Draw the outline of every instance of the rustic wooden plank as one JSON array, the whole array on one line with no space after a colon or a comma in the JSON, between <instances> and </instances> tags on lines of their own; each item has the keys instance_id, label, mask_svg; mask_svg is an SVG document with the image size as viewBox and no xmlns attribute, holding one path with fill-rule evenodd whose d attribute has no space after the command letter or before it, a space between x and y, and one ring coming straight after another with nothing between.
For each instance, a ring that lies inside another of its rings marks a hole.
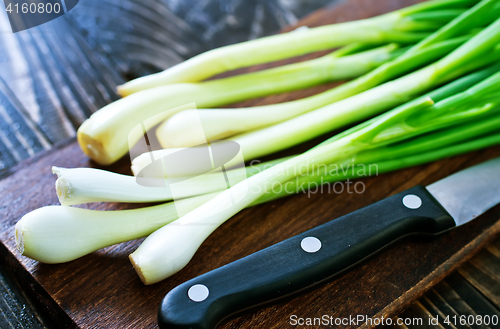
<instances>
[{"instance_id":1,"label":"rustic wooden plank","mask_svg":"<svg viewBox=\"0 0 500 329\"><path fill-rule=\"evenodd\" d=\"M171 289L182 282L325 222L418 184L427 185L460 169L500 155L500 146L400 171L360 180L367 187L364 194L302 194L245 210L223 225L203 244L191 263L182 271L161 283L147 287L142 285L127 259L128 254L138 246L141 241L134 241L107 248L67 264L45 265L20 256L15 249L13 226L24 213L45 205L58 204L53 185L56 178L49 172L52 165L65 167L96 166L82 154L74 140L12 169L9 176L0 182L2 217L0 223L0 257L9 264L9 268L61 327L100 328L154 328L156 324L156 311L162 297ZM316 317L326 314L338 318L359 314L370 316L394 316L406 308L432 286L450 273L496 236L500 230L500 207L496 207L473 222L437 237L410 237L396 243L343 275L298 295L246 313L223 323L222 328L289 328L289 316ZM366 17L416 2L412 0L353 0L332 10L325 10L303 21L311 26L358 17ZM86 207L103 210L131 208L132 204L93 204ZM128 162L124 159L110 169L129 174ZM308 143L287 152L294 153L313 144ZM254 101L260 105L269 102L271 98ZM363 11L353 11L351 6L359 6ZM310 94L318 92L321 88L306 91ZM284 101L289 96L279 95Z\"/></svg>"},{"instance_id":2,"label":"rustic wooden plank","mask_svg":"<svg viewBox=\"0 0 500 329\"><path fill-rule=\"evenodd\" d=\"M4 270L0 267L0 311L0 328L33 329L40 329L45 328L31 311L21 306L28 305L28 303L23 297L21 292L16 289L16 285L4 275Z\"/></svg>"},{"instance_id":3,"label":"rustic wooden plank","mask_svg":"<svg viewBox=\"0 0 500 329\"><path fill-rule=\"evenodd\" d=\"M443 329L443 327L438 324L436 325L432 322L430 322L430 319L434 319L435 317L433 314L431 309L424 307L420 301L418 301L415 303L402 314L395 319L394 318L396 325L386 326L386 328L404 328L411 329L415 328L424 329ZM403 325L398 325L397 319L399 318L401 322L402 320Z\"/></svg>"},{"instance_id":4,"label":"rustic wooden plank","mask_svg":"<svg viewBox=\"0 0 500 329\"><path fill-rule=\"evenodd\" d=\"M464 277L496 306L500 308L500 272L496 271L498 268L498 263L500 259L496 258L492 259L484 259L488 256L484 255L488 251L484 251L483 257L477 258L459 268L459 273Z\"/></svg>"},{"instance_id":5,"label":"rustic wooden plank","mask_svg":"<svg viewBox=\"0 0 500 329\"><path fill-rule=\"evenodd\" d=\"M497 328L490 323L486 325L480 321L475 320L474 324L471 319L478 316L491 318L500 316L500 312L486 299L463 277L456 272L442 282L438 284L428 292L418 301L397 317L403 319L408 329L420 329L424 328L441 329L469 329L473 328L490 329ZM465 323L460 322L461 317L466 318ZM398 326L385 326L384 328L395 328ZM428 320L433 318L433 322Z\"/></svg>"}]
</instances>

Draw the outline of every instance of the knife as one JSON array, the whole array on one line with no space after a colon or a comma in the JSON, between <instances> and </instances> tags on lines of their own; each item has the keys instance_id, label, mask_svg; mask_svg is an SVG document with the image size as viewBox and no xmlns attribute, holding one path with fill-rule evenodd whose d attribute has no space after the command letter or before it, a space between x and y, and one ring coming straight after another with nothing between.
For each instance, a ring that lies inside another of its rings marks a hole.
<instances>
[{"instance_id":1,"label":"knife","mask_svg":"<svg viewBox=\"0 0 500 329\"><path fill-rule=\"evenodd\" d=\"M374 204L329 222L190 280L176 287L165 296L159 308L158 323L160 328L180 328L207 329L214 328L225 318L246 309L293 294L327 279L357 263L371 254L403 236L414 234L438 234L471 221L500 202L500 157L452 175L426 187L417 186L387 198Z\"/></svg>"}]
</instances>

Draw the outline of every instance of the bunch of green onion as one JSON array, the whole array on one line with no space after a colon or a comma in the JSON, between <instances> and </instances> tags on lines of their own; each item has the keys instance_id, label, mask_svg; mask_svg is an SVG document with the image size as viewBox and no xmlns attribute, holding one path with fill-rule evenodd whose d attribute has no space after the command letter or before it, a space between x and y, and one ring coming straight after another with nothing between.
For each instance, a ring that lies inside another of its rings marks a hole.
<instances>
[{"instance_id":1,"label":"bunch of green onion","mask_svg":"<svg viewBox=\"0 0 500 329\"><path fill-rule=\"evenodd\" d=\"M128 152L128 134L134 126L155 115L146 130L158 124L157 135L164 149L139 156L132 163L133 172L138 173L154 160L196 144L189 136L188 111L180 107L178 113L158 116L165 108L176 107L195 101L200 115L210 129L206 131L208 140L225 138L238 143L246 160L251 160L292 146L347 125L357 124L302 154L246 167L247 178L229 188L218 182L218 171L192 179L179 194L183 199L139 209L115 211L100 211L68 207L89 202L169 202L174 197L167 188L140 186L134 177L91 168L52 168L58 176L56 190L62 206L43 207L25 215L16 225L16 242L22 254L48 264L67 262L109 245L148 236L138 249L129 257L144 284L151 284L162 280L182 269L213 230L242 209L327 183L362 177L367 173L355 171L335 171L340 166L375 165L378 174L500 144L500 36L500 0L434 0L371 19L292 32L210 51L163 72L132 81L120 87L120 93L128 96L100 110L82 125L78 133L79 144L88 155L101 164L112 163ZM318 95L291 102L244 109L205 109L241 100L303 88L331 81L354 79ZM318 59L238 76L199 82L225 71L340 46L345 47ZM190 211L179 218L176 206ZM304 165L308 170L302 175L293 169ZM273 189L277 185L286 185L286 189ZM162 174L154 179L165 182Z\"/></svg>"}]
</instances>

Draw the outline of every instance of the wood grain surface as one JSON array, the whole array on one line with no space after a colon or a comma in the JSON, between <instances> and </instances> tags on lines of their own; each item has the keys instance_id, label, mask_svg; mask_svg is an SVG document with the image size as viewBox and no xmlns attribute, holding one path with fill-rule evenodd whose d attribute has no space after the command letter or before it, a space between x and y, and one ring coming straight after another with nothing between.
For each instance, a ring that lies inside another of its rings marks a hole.
<instances>
[{"instance_id":1,"label":"wood grain surface","mask_svg":"<svg viewBox=\"0 0 500 329\"><path fill-rule=\"evenodd\" d=\"M127 257L142 241L133 241L109 247L67 264L47 265L23 257L16 251L13 232L15 223L27 212L46 205L58 204L54 188L55 177L51 173L51 166L69 167L96 166L82 154L74 140L70 140L11 169L0 183L2 217L0 221L0 257L6 262L18 281L45 310L59 326L81 328L155 328L157 307L165 294L178 284L330 220L348 213L418 184L427 185L461 169L500 155L500 146L400 171L360 180L366 187L364 194L332 193L300 194L245 210L224 224L205 241L189 265L177 274L158 284L146 287L139 281ZM406 237L338 277L291 298L249 311L222 324L222 328L288 328L290 316L307 317L320 317L325 314L337 318L361 315L372 317L395 316L497 236L500 230L500 207L496 207L469 224L437 237ZM323 10L303 20L302 24L313 26L372 16L418 2L413 0L351 0L331 10ZM253 105L293 99L315 93L332 86L323 86L304 91L246 102L238 105ZM92 209L109 210L137 207L129 204L102 203L85 206ZM130 173L128 160L124 159L109 169L117 172ZM282 154L294 154L315 144L317 140ZM349 325L345 328L359 327Z\"/></svg>"}]
</instances>

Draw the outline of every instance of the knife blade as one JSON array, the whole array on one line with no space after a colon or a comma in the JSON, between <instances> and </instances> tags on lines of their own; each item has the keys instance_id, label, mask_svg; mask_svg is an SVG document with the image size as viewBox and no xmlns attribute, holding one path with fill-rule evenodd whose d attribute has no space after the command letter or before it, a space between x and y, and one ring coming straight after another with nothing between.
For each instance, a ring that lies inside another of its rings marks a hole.
<instances>
[{"instance_id":1,"label":"knife blade","mask_svg":"<svg viewBox=\"0 0 500 329\"><path fill-rule=\"evenodd\" d=\"M342 217L336 219L183 283L169 292L162 301L158 313L159 328L191 328L205 329L214 328L225 318L246 309L293 294L328 279L353 265L401 237L412 234L438 234L471 221L500 202L500 157L456 173L426 187L417 186Z\"/></svg>"}]
</instances>

